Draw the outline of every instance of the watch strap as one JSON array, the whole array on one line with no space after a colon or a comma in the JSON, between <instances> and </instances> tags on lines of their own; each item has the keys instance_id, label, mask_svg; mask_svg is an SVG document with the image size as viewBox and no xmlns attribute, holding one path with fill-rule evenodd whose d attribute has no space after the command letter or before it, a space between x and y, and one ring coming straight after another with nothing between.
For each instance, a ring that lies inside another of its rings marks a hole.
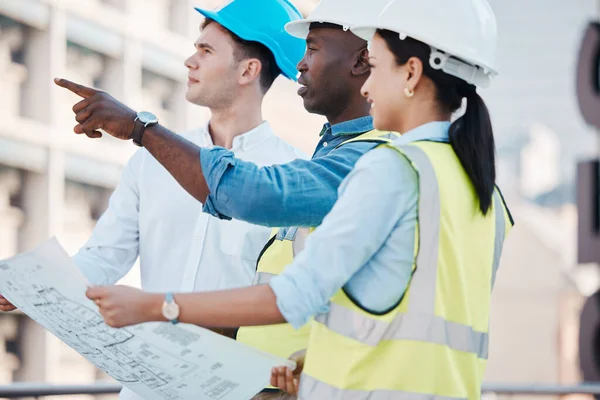
<instances>
[{"instance_id":1,"label":"watch strap","mask_svg":"<svg viewBox=\"0 0 600 400\"><path fill-rule=\"evenodd\" d=\"M140 147L143 147L142 143L143 135L146 125L143 123L137 118L136 118L133 132L132 137L134 144L135 144Z\"/></svg>"},{"instance_id":2,"label":"watch strap","mask_svg":"<svg viewBox=\"0 0 600 400\"><path fill-rule=\"evenodd\" d=\"M165 295L165 302L168 303L173 303L175 302L173 294L174 293L168 292ZM177 318L170 320L171 323L175 325L176 324L179 322Z\"/></svg>"}]
</instances>

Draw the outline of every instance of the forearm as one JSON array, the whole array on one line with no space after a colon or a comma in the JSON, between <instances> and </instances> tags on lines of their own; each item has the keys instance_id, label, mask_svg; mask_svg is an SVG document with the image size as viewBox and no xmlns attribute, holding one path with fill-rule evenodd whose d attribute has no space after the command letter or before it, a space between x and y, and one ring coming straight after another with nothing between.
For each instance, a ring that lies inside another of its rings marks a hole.
<instances>
[{"instance_id":1,"label":"forearm","mask_svg":"<svg viewBox=\"0 0 600 400\"><path fill-rule=\"evenodd\" d=\"M243 326L269 325L286 322L277 307L275 294L268 285L259 285L245 288L222 291L201 293L179 294L173 295L180 308L180 314L179 321L204 327L233 328ZM161 306L165 296L158 294L150 295L148 320L164 321L161 312Z\"/></svg>"},{"instance_id":2,"label":"forearm","mask_svg":"<svg viewBox=\"0 0 600 400\"><path fill-rule=\"evenodd\" d=\"M238 159L224 149L201 149L200 161L207 178L211 193L204 204L204 211L220 218L231 218L246 221L254 224L273 227L292 226L317 226L331 209L337 198L337 191L340 184L352 168L359 157L372 147L373 143L353 143L342 147L329 155L311 160L298 159L289 163L263 167Z\"/></svg>"},{"instance_id":3,"label":"forearm","mask_svg":"<svg viewBox=\"0 0 600 400\"><path fill-rule=\"evenodd\" d=\"M200 153L199 147L165 128L159 125L146 128L143 138L143 145L152 155L176 180L187 192L199 201L204 203L209 193L210 193L201 167L199 155Z\"/></svg>"}]
</instances>

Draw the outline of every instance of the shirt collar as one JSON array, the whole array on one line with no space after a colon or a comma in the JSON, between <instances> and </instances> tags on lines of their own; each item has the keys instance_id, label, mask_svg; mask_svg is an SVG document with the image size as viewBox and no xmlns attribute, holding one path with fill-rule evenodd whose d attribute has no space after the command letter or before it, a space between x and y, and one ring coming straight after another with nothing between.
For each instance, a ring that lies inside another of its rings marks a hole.
<instances>
[{"instance_id":1,"label":"shirt collar","mask_svg":"<svg viewBox=\"0 0 600 400\"><path fill-rule=\"evenodd\" d=\"M249 131L233 138L232 149L233 152L240 150L247 150L255 145L259 144L275 135L268 121L263 121L261 124ZM204 128L206 137L208 142L212 147L214 144L209 132L209 122L207 122Z\"/></svg>"},{"instance_id":2,"label":"shirt collar","mask_svg":"<svg viewBox=\"0 0 600 400\"><path fill-rule=\"evenodd\" d=\"M325 123L321 132L321 136L325 134L329 129L334 137L338 136L353 135L373 130L373 121L371 116L366 116L355 119L346 121L337 124L331 125L329 122Z\"/></svg>"},{"instance_id":3,"label":"shirt collar","mask_svg":"<svg viewBox=\"0 0 600 400\"><path fill-rule=\"evenodd\" d=\"M427 141L448 142L449 140L448 132L451 123L447 121L435 121L437 122L432 122L421 125L403 134L398 138L393 141L393 144L397 146L406 144L417 141L422 141L429 140Z\"/></svg>"}]
</instances>

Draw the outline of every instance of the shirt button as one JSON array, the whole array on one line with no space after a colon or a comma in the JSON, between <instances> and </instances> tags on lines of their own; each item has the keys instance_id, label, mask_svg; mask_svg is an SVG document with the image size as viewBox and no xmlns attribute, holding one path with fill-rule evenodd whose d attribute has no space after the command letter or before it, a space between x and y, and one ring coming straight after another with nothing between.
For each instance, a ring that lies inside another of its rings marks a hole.
<instances>
[{"instance_id":1,"label":"shirt button","mask_svg":"<svg viewBox=\"0 0 600 400\"><path fill-rule=\"evenodd\" d=\"M323 144L323 147L327 147L328 145L327 141L326 143L325 141Z\"/></svg>"}]
</instances>

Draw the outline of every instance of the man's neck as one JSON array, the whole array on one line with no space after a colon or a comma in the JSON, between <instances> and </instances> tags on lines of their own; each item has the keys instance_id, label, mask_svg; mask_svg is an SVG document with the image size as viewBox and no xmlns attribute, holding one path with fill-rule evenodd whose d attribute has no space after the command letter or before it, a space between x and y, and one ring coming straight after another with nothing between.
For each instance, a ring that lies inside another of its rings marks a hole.
<instances>
[{"instance_id":1,"label":"man's neck","mask_svg":"<svg viewBox=\"0 0 600 400\"><path fill-rule=\"evenodd\" d=\"M211 116L209 124L209 131L214 145L230 149L232 148L234 138L248 132L257 127L263 122L261 108L262 101L258 100L241 105L239 101L227 108L215 109L211 109Z\"/></svg>"},{"instance_id":2,"label":"man's neck","mask_svg":"<svg viewBox=\"0 0 600 400\"><path fill-rule=\"evenodd\" d=\"M363 117L366 117L370 115L370 106L364 98L356 99L356 100L350 104L344 109L339 111L336 115L327 115L326 117L329 123L332 125L352 120Z\"/></svg>"}]
</instances>

